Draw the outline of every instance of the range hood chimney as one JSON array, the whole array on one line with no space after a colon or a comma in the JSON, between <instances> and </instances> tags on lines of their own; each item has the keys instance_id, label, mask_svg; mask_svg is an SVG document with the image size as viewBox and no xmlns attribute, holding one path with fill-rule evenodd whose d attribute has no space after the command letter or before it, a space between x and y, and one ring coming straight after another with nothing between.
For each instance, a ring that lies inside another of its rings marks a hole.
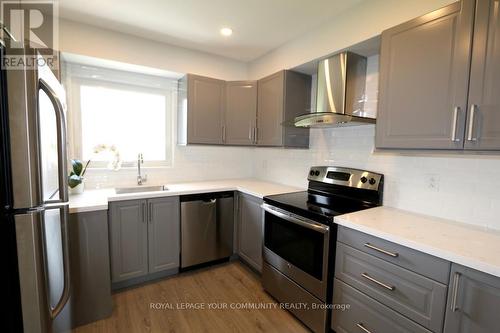
<instances>
[{"instance_id":1,"label":"range hood chimney","mask_svg":"<svg viewBox=\"0 0 500 333\"><path fill-rule=\"evenodd\" d=\"M317 81L316 111L296 117L294 124L297 127L315 128L349 126L375 123L375 115L364 112L364 102L366 78L366 71L367 61L366 57L350 52L344 52L321 61L318 66Z\"/></svg>"}]
</instances>

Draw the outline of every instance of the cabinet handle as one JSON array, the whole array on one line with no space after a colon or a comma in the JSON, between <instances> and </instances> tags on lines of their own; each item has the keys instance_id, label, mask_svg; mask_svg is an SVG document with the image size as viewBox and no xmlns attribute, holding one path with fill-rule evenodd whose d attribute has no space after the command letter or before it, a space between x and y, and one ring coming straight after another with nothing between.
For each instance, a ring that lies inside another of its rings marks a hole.
<instances>
[{"instance_id":1,"label":"cabinet handle","mask_svg":"<svg viewBox=\"0 0 500 333\"><path fill-rule=\"evenodd\" d=\"M226 126L222 126L222 142L225 143L226 139Z\"/></svg>"},{"instance_id":2,"label":"cabinet handle","mask_svg":"<svg viewBox=\"0 0 500 333\"><path fill-rule=\"evenodd\" d=\"M252 144L254 142L253 133L254 131L252 126L250 126L249 129L249 133L248 138Z\"/></svg>"},{"instance_id":3,"label":"cabinet handle","mask_svg":"<svg viewBox=\"0 0 500 333\"><path fill-rule=\"evenodd\" d=\"M395 258L399 256L399 254L397 253L387 251L373 245L369 243L365 243L364 246L371 249L381 253Z\"/></svg>"},{"instance_id":4,"label":"cabinet handle","mask_svg":"<svg viewBox=\"0 0 500 333\"><path fill-rule=\"evenodd\" d=\"M467 140L470 141L477 141L477 137L476 139L473 134L474 130L475 120L475 115L477 107L477 105L473 104L471 104L470 111L470 116L469 123Z\"/></svg>"},{"instance_id":5,"label":"cabinet handle","mask_svg":"<svg viewBox=\"0 0 500 333\"><path fill-rule=\"evenodd\" d=\"M142 218L143 222L146 222L146 203L142 203L141 207L142 213L141 211L142 215Z\"/></svg>"},{"instance_id":6,"label":"cabinet handle","mask_svg":"<svg viewBox=\"0 0 500 333\"><path fill-rule=\"evenodd\" d=\"M363 331L363 332L367 333L371 333L373 332L364 327L363 323L358 323L355 325Z\"/></svg>"},{"instance_id":7,"label":"cabinet handle","mask_svg":"<svg viewBox=\"0 0 500 333\"><path fill-rule=\"evenodd\" d=\"M153 218L152 217L153 213L152 215L152 203L149 203L148 215L148 219L151 224Z\"/></svg>"},{"instance_id":8,"label":"cabinet handle","mask_svg":"<svg viewBox=\"0 0 500 333\"><path fill-rule=\"evenodd\" d=\"M373 278L366 273L362 273L361 276L370 281L382 287L391 291L393 291L397 288L395 286L391 286L377 280Z\"/></svg>"},{"instance_id":9,"label":"cabinet handle","mask_svg":"<svg viewBox=\"0 0 500 333\"><path fill-rule=\"evenodd\" d=\"M254 143L257 144L258 138L258 129L256 126L254 129Z\"/></svg>"},{"instance_id":10,"label":"cabinet handle","mask_svg":"<svg viewBox=\"0 0 500 333\"><path fill-rule=\"evenodd\" d=\"M451 305L450 307L453 312L455 312L458 310L457 303L458 296L459 282L461 274L462 273L456 272L455 272L454 276L452 294L452 298Z\"/></svg>"},{"instance_id":11,"label":"cabinet handle","mask_svg":"<svg viewBox=\"0 0 500 333\"><path fill-rule=\"evenodd\" d=\"M451 138L452 142L460 142L460 139L457 138L457 127L458 115L460 111L460 107L457 106L454 108L452 129Z\"/></svg>"}]
</instances>

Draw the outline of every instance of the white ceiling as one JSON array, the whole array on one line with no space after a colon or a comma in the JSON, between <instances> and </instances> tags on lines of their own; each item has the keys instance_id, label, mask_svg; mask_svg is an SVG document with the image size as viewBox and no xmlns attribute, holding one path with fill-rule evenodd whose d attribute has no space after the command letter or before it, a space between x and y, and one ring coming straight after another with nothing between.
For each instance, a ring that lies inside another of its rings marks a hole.
<instances>
[{"instance_id":1,"label":"white ceiling","mask_svg":"<svg viewBox=\"0 0 500 333\"><path fill-rule=\"evenodd\" d=\"M294 38L298 37L364 0L158 0L59 0L60 5L59 9L61 17L150 39L232 58L243 61L251 61ZM230 37L224 37L219 34L219 29L226 26L231 27L234 34Z\"/></svg>"}]
</instances>

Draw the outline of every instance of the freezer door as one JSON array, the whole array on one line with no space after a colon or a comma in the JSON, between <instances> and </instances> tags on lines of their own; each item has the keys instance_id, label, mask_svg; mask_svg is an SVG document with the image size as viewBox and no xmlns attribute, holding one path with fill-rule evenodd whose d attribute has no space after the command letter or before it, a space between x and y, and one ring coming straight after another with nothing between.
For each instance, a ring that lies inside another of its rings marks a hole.
<instances>
[{"instance_id":1,"label":"freezer door","mask_svg":"<svg viewBox=\"0 0 500 333\"><path fill-rule=\"evenodd\" d=\"M15 221L18 257L19 275L21 290L21 299L23 318L24 332L50 332L54 321L64 307L68 300L70 290L68 228L68 205L48 207L44 210L15 215Z\"/></svg>"}]
</instances>

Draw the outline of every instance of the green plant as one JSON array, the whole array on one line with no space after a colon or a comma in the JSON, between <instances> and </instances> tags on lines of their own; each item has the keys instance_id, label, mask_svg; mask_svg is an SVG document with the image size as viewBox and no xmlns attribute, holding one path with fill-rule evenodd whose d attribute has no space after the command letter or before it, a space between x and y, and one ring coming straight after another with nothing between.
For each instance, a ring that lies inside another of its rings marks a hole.
<instances>
[{"instance_id":1,"label":"green plant","mask_svg":"<svg viewBox=\"0 0 500 333\"><path fill-rule=\"evenodd\" d=\"M82 161L76 159L72 159L71 162L72 166L72 169L68 177L68 184L70 188L74 188L83 182L83 177L85 174L88 166L90 162L90 160L88 160L84 167Z\"/></svg>"}]
</instances>

